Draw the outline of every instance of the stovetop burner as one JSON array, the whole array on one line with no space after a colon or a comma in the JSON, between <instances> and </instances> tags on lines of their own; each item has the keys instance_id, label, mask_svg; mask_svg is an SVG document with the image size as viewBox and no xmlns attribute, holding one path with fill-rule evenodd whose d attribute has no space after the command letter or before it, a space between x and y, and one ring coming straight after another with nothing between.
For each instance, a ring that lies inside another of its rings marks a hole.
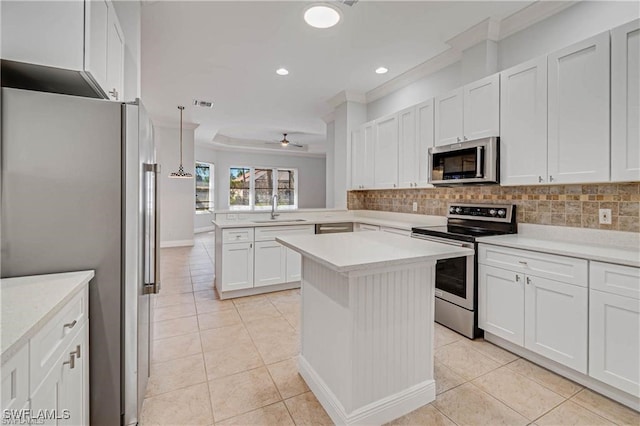
<instances>
[{"instance_id":1,"label":"stovetop burner","mask_svg":"<svg viewBox=\"0 0 640 426\"><path fill-rule=\"evenodd\" d=\"M493 205L489 204L473 205L461 204L459 205L451 205L449 209L447 226L435 227L418 227L412 228L412 233L469 242L475 242L476 238L487 236L517 233L517 228L515 218L516 205Z\"/></svg>"}]
</instances>

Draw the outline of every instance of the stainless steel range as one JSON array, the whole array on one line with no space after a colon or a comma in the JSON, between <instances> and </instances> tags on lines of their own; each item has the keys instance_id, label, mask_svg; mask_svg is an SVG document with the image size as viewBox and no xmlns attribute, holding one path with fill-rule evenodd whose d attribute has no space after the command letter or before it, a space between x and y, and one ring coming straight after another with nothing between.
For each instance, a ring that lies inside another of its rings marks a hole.
<instances>
[{"instance_id":1,"label":"stainless steel range","mask_svg":"<svg viewBox=\"0 0 640 426\"><path fill-rule=\"evenodd\" d=\"M436 282L435 321L472 339L479 336L477 308L477 237L517 233L517 227L515 219L516 205L499 204L451 204L448 210L448 223L446 227L412 227L412 237L447 244L460 246L474 249L474 254L464 257L439 260L436 266Z\"/></svg>"}]
</instances>

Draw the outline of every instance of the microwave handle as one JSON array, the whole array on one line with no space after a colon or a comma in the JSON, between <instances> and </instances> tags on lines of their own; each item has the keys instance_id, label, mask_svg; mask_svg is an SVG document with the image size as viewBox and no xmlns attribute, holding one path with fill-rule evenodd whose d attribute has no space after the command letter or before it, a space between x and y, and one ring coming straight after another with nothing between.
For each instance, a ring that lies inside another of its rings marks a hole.
<instances>
[{"instance_id":1,"label":"microwave handle","mask_svg":"<svg viewBox=\"0 0 640 426\"><path fill-rule=\"evenodd\" d=\"M479 146L477 147L476 148L476 173L475 177L478 178L482 178L483 176L482 152L483 148L483 147Z\"/></svg>"}]
</instances>

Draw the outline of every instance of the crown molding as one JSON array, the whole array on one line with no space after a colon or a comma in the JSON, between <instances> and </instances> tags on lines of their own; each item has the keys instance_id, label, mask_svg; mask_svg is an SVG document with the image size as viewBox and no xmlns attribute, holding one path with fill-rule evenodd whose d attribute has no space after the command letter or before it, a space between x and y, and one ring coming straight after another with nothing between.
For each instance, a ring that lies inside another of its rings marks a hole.
<instances>
[{"instance_id":1,"label":"crown molding","mask_svg":"<svg viewBox=\"0 0 640 426\"><path fill-rule=\"evenodd\" d=\"M345 90L340 92L328 100L326 101L331 107L335 108L344 103L349 101L361 103L366 103L367 99L364 93L359 92L350 90Z\"/></svg>"},{"instance_id":2,"label":"crown molding","mask_svg":"<svg viewBox=\"0 0 640 426\"><path fill-rule=\"evenodd\" d=\"M502 20L500 24L499 40L506 38L532 25L558 13L580 2L582 0L575 0L573 1L538 1L518 11Z\"/></svg>"}]
</instances>

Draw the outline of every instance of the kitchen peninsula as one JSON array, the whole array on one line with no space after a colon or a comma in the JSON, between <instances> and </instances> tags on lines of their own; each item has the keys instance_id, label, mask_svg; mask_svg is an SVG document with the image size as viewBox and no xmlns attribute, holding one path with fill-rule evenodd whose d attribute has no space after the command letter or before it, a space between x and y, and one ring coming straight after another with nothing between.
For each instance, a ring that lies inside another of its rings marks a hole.
<instances>
[{"instance_id":1,"label":"kitchen peninsula","mask_svg":"<svg viewBox=\"0 0 640 426\"><path fill-rule=\"evenodd\" d=\"M473 254L473 250L380 232L287 236L275 240L302 255L302 297L301 352L299 358L299 371L335 424L383 424L435 400L435 383L433 374L434 278L436 260Z\"/></svg>"}]
</instances>

